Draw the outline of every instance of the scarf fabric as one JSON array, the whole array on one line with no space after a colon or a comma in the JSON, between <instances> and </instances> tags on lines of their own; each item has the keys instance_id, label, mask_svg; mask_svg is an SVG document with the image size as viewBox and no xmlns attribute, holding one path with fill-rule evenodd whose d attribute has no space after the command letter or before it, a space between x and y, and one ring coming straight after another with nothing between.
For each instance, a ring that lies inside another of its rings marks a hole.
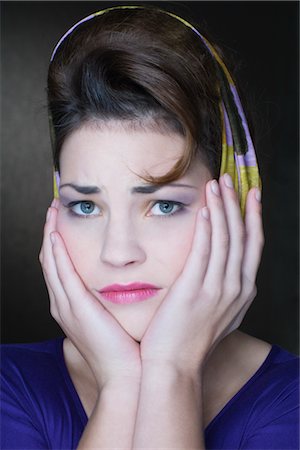
<instances>
[{"instance_id":1,"label":"scarf fabric","mask_svg":"<svg viewBox=\"0 0 300 450\"><path fill-rule=\"evenodd\" d=\"M246 119L235 84L229 72L224 63L213 46L195 27L184 19L170 12L163 10L159 10L163 13L173 17L189 28L193 30L202 41L214 60L216 67L219 82L220 102L220 109L222 124L222 148L220 176L227 172L232 178L235 190L238 194L242 214L244 217L247 193L251 188L256 187L261 188L261 181L254 146L250 134ZM123 5L108 8L98 11L84 18L78 22L67 31L58 42L53 51L50 62L54 59L57 50L63 41L81 24L96 17L114 10L121 9L140 9L144 6L127 6ZM58 198L59 194L58 190L59 184L59 174L56 170L54 173L54 197ZM49 112L50 131L53 146L54 144L54 134L51 117Z\"/></svg>"}]
</instances>

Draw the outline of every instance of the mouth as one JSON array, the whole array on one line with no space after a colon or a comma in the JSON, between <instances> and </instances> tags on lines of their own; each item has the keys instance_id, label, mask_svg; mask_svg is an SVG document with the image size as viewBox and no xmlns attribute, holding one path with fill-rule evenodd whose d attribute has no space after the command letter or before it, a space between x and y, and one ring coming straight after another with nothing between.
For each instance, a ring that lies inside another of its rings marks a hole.
<instances>
[{"instance_id":1,"label":"mouth","mask_svg":"<svg viewBox=\"0 0 300 450\"><path fill-rule=\"evenodd\" d=\"M98 291L101 296L106 300L116 304L128 304L145 301L146 300L157 295L161 288L147 283L136 282L125 285L115 284L107 286Z\"/></svg>"}]
</instances>

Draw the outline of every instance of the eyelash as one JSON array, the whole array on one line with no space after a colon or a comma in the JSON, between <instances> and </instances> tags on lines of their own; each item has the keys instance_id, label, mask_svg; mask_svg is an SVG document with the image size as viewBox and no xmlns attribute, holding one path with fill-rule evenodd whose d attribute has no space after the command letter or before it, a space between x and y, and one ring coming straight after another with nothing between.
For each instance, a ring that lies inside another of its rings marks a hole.
<instances>
[{"instance_id":1,"label":"eyelash","mask_svg":"<svg viewBox=\"0 0 300 450\"><path fill-rule=\"evenodd\" d=\"M178 207L175 211L168 214L158 214L156 215L152 214L152 216L157 217L161 219L164 219L175 215L178 214L184 210L186 205L180 202L168 200L160 200L156 201L152 204L151 209L153 209L153 207L159 204L167 203Z\"/></svg>"},{"instance_id":2,"label":"eyelash","mask_svg":"<svg viewBox=\"0 0 300 450\"><path fill-rule=\"evenodd\" d=\"M97 208L94 202L93 201L85 200L83 201L75 201L68 203L68 204L64 206L69 209L69 213L77 218L82 218L87 219L92 218L98 216L98 214L79 214L75 212L72 208L73 208L78 205L85 203L92 205Z\"/></svg>"},{"instance_id":3,"label":"eyelash","mask_svg":"<svg viewBox=\"0 0 300 450\"><path fill-rule=\"evenodd\" d=\"M183 211L187 205L183 204L182 202L167 200L158 200L154 202L153 203L150 209L151 210L152 210L154 206L165 203L167 203L173 206L177 206L178 207L173 213L173 211L168 214L151 214L150 216L154 217L163 218L167 218L175 215ZM87 219L98 216L98 214L79 214L75 212L72 208L83 203L88 203L93 206L97 208L94 202L92 201L87 200L83 201L75 201L71 202L64 206L69 210L69 213L77 218L82 218Z\"/></svg>"}]
</instances>

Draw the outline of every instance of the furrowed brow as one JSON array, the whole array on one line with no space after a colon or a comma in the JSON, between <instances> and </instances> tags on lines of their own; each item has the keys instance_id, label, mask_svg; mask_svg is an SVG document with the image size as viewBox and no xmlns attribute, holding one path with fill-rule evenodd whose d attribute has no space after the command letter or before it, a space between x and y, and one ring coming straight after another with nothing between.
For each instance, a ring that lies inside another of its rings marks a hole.
<instances>
[{"instance_id":1,"label":"furrowed brow","mask_svg":"<svg viewBox=\"0 0 300 450\"><path fill-rule=\"evenodd\" d=\"M149 184L141 186L137 186L131 189L131 193L151 194L165 187L182 187L187 188L198 189L194 186L185 184L177 183L170 183L166 184L159 185L153 184Z\"/></svg>"},{"instance_id":2,"label":"furrowed brow","mask_svg":"<svg viewBox=\"0 0 300 450\"><path fill-rule=\"evenodd\" d=\"M178 183L170 183L161 185L155 184L148 184L131 188L131 193L134 194L138 193L141 194L151 194L165 187L179 187L197 189L196 187L191 185ZM80 186L73 183L65 183L59 187L59 191L60 190L65 187L69 187L82 194L87 195L100 193L101 189L97 186Z\"/></svg>"},{"instance_id":3,"label":"furrowed brow","mask_svg":"<svg viewBox=\"0 0 300 450\"><path fill-rule=\"evenodd\" d=\"M70 187L79 193L86 195L94 194L102 192L101 191L101 189L97 186L80 186L73 183L66 183L62 185L60 185L59 190L60 190L65 187Z\"/></svg>"}]
</instances>

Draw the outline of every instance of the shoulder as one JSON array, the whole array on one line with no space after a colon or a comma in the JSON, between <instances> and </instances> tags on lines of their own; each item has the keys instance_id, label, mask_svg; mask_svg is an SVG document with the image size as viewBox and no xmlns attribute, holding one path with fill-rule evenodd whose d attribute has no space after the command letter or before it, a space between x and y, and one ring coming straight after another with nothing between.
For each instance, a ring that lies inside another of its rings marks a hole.
<instances>
[{"instance_id":1,"label":"shoulder","mask_svg":"<svg viewBox=\"0 0 300 450\"><path fill-rule=\"evenodd\" d=\"M72 389L63 358L63 338L29 344L9 344L1 346L1 415L2 429L1 440L2 448L16 448L20 449L29 448L74 448L82 431L82 419L77 411L77 397Z\"/></svg>"},{"instance_id":2,"label":"shoulder","mask_svg":"<svg viewBox=\"0 0 300 450\"><path fill-rule=\"evenodd\" d=\"M1 354L1 376L8 380L12 377L14 378L18 377L25 378L31 377L37 379L42 372L49 375L56 371L61 363L60 350L62 347L62 338L36 343L24 344L2 344L0 348Z\"/></svg>"},{"instance_id":3,"label":"shoulder","mask_svg":"<svg viewBox=\"0 0 300 450\"><path fill-rule=\"evenodd\" d=\"M298 437L299 411L299 357L274 344L260 365L213 420L206 429L206 444L210 448L271 449L297 449L299 444ZM253 360L253 346L247 348L246 355ZM242 370L240 362L237 367Z\"/></svg>"},{"instance_id":4,"label":"shoulder","mask_svg":"<svg viewBox=\"0 0 300 450\"><path fill-rule=\"evenodd\" d=\"M269 416L273 416L277 414L276 409L280 409L288 407L288 405L298 407L299 403L298 388L299 390L299 357L296 355L289 352L278 345L274 344L261 370L258 374L256 383L258 392L260 392L259 398L262 404L268 404L270 407L270 401L272 404L272 409L265 407L264 412Z\"/></svg>"},{"instance_id":5,"label":"shoulder","mask_svg":"<svg viewBox=\"0 0 300 450\"><path fill-rule=\"evenodd\" d=\"M273 345L269 355L265 362L257 374L253 383L248 392L252 399L244 435L244 442L242 448L257 448L258 444L262 448L272 448L276 449L289 448L294 449L298 448L299 442L298 430L299 418L299 357L291 353L277 345Z\"/></svg>"},{"instance_id":6,"label":"shoulder","mask_svg":"<svg viewBox=\"0 0 300 450\"><path fill-rule=\"evenodd\" d=\"M269 354L262 367L263 370L261 372L262 379L267 378L270 382L272 379L272 385L275 389L279 388L290 389L298 384L299 380L299 356L292 353L275 344L274 344Z\"/></svg>"},{"instance_id":7,"label":"shoulder","mask_svg":"<svg viewBox=\"0 0 300 450\"><path fill-rule=\"evenodd\" d=\"M63 341L62 337L54 339L38 342L24 343L0 344L1 357L5 362L13 359L17 356L19 360L20 357L23 362L29 357L34 357L38 355L40 356L43 355L47 357L56 354Z\"/></svg>"},{"instance_id":8,"label":"shoulder","mask_svg":"<svg viewBox=\"0 0 300 450\"><path fill-rule=\"evenodd\" d=\"M1 394L2 402L7 402L10 404L15 401L27 407L32 411L33 403L42 402L44 397L51 391L55 391L55 386L59 383L62 387L63 373L63 362L60 356L60 350L62 347L62 338L38 343L24 344L7 344L1 345Z\"/></svg>"}]
</instances>

